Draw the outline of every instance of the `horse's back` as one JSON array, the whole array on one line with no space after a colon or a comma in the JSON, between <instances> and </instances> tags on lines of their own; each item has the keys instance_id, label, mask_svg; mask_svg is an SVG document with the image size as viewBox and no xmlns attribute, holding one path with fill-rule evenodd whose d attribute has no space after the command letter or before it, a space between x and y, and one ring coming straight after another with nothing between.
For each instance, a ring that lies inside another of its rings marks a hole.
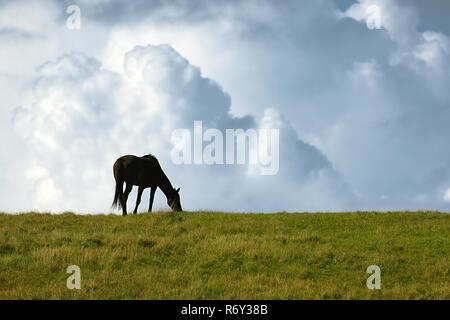
<instances>
[{"instance_id":1,"label":"horse's back","mask_svg":"<svg viewBox=\"0 0 450 320\"><path fill-rule=\"evenodd\" d=\"M138 161L144 160L158 163L158 161L156 157L151 154L149 154L141 157L134 155L126 155L122 156L116 160L116 164L118 162L127 163L125 164L136 162L140 162Z\"/></svg>"},{"instance_id":2,"label":"horse's back","mask_svg":"<svg viewBox=\"0 0 450 320\"><path fill-rule=\"evenodd\" d=\"M131 183L135 185L146 185L152 184L146 180L150 179L153 175L153 177L157 177L160 173L161 168L157 159L152 155L148 155L140 157L133 155L126 155L117 159L114 165L114 174L117 181L119 174L115 174L121 170L122 170L121 180Z\"/></svg>"},{"instance_id":3,"label":"horse's back","mask_svg":"<svg viewBox=\"0 0 450 320\"><path fill-rule=\"evenodd\" d=\"M133 162L137 160L135 159L139 159L139 157L134 155L126 155L122 156L116 160L116 163L120 162L120 163L124 164L128 164Z\"/></svg>"}]
</instances>

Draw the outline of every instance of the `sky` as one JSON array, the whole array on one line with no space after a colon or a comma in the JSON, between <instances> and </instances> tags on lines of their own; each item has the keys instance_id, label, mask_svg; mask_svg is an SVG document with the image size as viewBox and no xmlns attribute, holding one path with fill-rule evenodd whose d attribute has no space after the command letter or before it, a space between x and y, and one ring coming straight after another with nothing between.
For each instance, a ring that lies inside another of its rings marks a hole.
<instances>
[{"instance_id":1,"label":"sky","mask_svg":"<svg viewBox=\"0 0 450 320\"><path fill-rule=\"evenodd\" d=\"M31 1L0 1L0 142L2 149L0 160L0 211L12 212L33 210L54 212L109 213L114 190L112 166L117 157L127 154L154 154L174 186L179 188L183 209L255 212L373 210L450 210L450 19L450 2L443 0L337 0L279 1L263 0L197 1L123 0ZM228 129L279 130L279 169L275 175L261 175L249 164L233 165L177 164L172 161L173 131L183 128L193 131L194 121L202 121L204 128L215 128L222 132ZM80 8L80 28L73 28L73 11L66 12L72 4ZM154 208L168 209L164 195L158 190ZM148 208L148 189L144 194L140 210ZM378 14L375 19L371 10L375 7ZM135 198L134 192L129 201L130 208Z\"/></svg>"}]
</instances>

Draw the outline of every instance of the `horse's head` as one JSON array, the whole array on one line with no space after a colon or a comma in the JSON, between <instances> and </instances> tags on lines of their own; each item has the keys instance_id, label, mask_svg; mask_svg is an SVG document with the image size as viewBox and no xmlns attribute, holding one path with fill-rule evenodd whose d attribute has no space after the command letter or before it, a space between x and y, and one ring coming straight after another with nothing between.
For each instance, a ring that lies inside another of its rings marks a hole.
<instances>
[{"instance_id":1,"label":"horse's head","mask_svg":"<svg viewBox=\"0 0 450 320\"><path fill-rule=\"evenodd\" d=\"M182 211L181 203L179 193L180 188L176 189L173 189L173 192L171 196L167 198L167 202L170 208L175 212Z\"/></svg>"}]
</instances>

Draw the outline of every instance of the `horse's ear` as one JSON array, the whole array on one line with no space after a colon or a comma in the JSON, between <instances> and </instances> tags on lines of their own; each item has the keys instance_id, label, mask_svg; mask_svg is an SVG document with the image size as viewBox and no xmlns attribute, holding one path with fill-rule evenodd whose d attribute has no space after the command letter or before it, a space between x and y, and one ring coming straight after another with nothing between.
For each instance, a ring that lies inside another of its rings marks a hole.
<instances>
[{"instance_id":1,"label":"horse's ear","mask_svg":"<svg viewBox=\"0 0 450 320\"><path fill-rule=\"evenodd\" d=\"M178 193L180 190L180 188L174 190Z\"/></svg>"}]
</instances>

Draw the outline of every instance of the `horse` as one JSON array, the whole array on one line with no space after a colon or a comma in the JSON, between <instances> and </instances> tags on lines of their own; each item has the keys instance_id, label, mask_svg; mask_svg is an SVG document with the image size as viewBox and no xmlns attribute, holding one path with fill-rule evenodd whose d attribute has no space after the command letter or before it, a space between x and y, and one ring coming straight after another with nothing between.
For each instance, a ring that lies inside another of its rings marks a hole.
<instances>
[{"instance_id":1,"label":"horse","mask_svg":"<svg viewBox=\"0 0 450 320\"><path fill-rule=\"evenodd\" d=\"M121 157L116 160L113 166L113 172L116 184L115 189L115 193L112 207L122 208L122 216L127 215L127 203L128 197L134 186L138 186L138 193L136 201L136 205L133 213L136 214L144 189L149 188L151 189L150 195L149 212L151 212L155 193L158 187L162 190L166 197L168 206L175 212L182 211L181 203L179 193L180 188L175 189L162 169L157 159L153 155L149 154L142 157L131 155L126 155ZM125 191L123 191L123 184L126 183Z\"/></svg>"}]
</instances>

